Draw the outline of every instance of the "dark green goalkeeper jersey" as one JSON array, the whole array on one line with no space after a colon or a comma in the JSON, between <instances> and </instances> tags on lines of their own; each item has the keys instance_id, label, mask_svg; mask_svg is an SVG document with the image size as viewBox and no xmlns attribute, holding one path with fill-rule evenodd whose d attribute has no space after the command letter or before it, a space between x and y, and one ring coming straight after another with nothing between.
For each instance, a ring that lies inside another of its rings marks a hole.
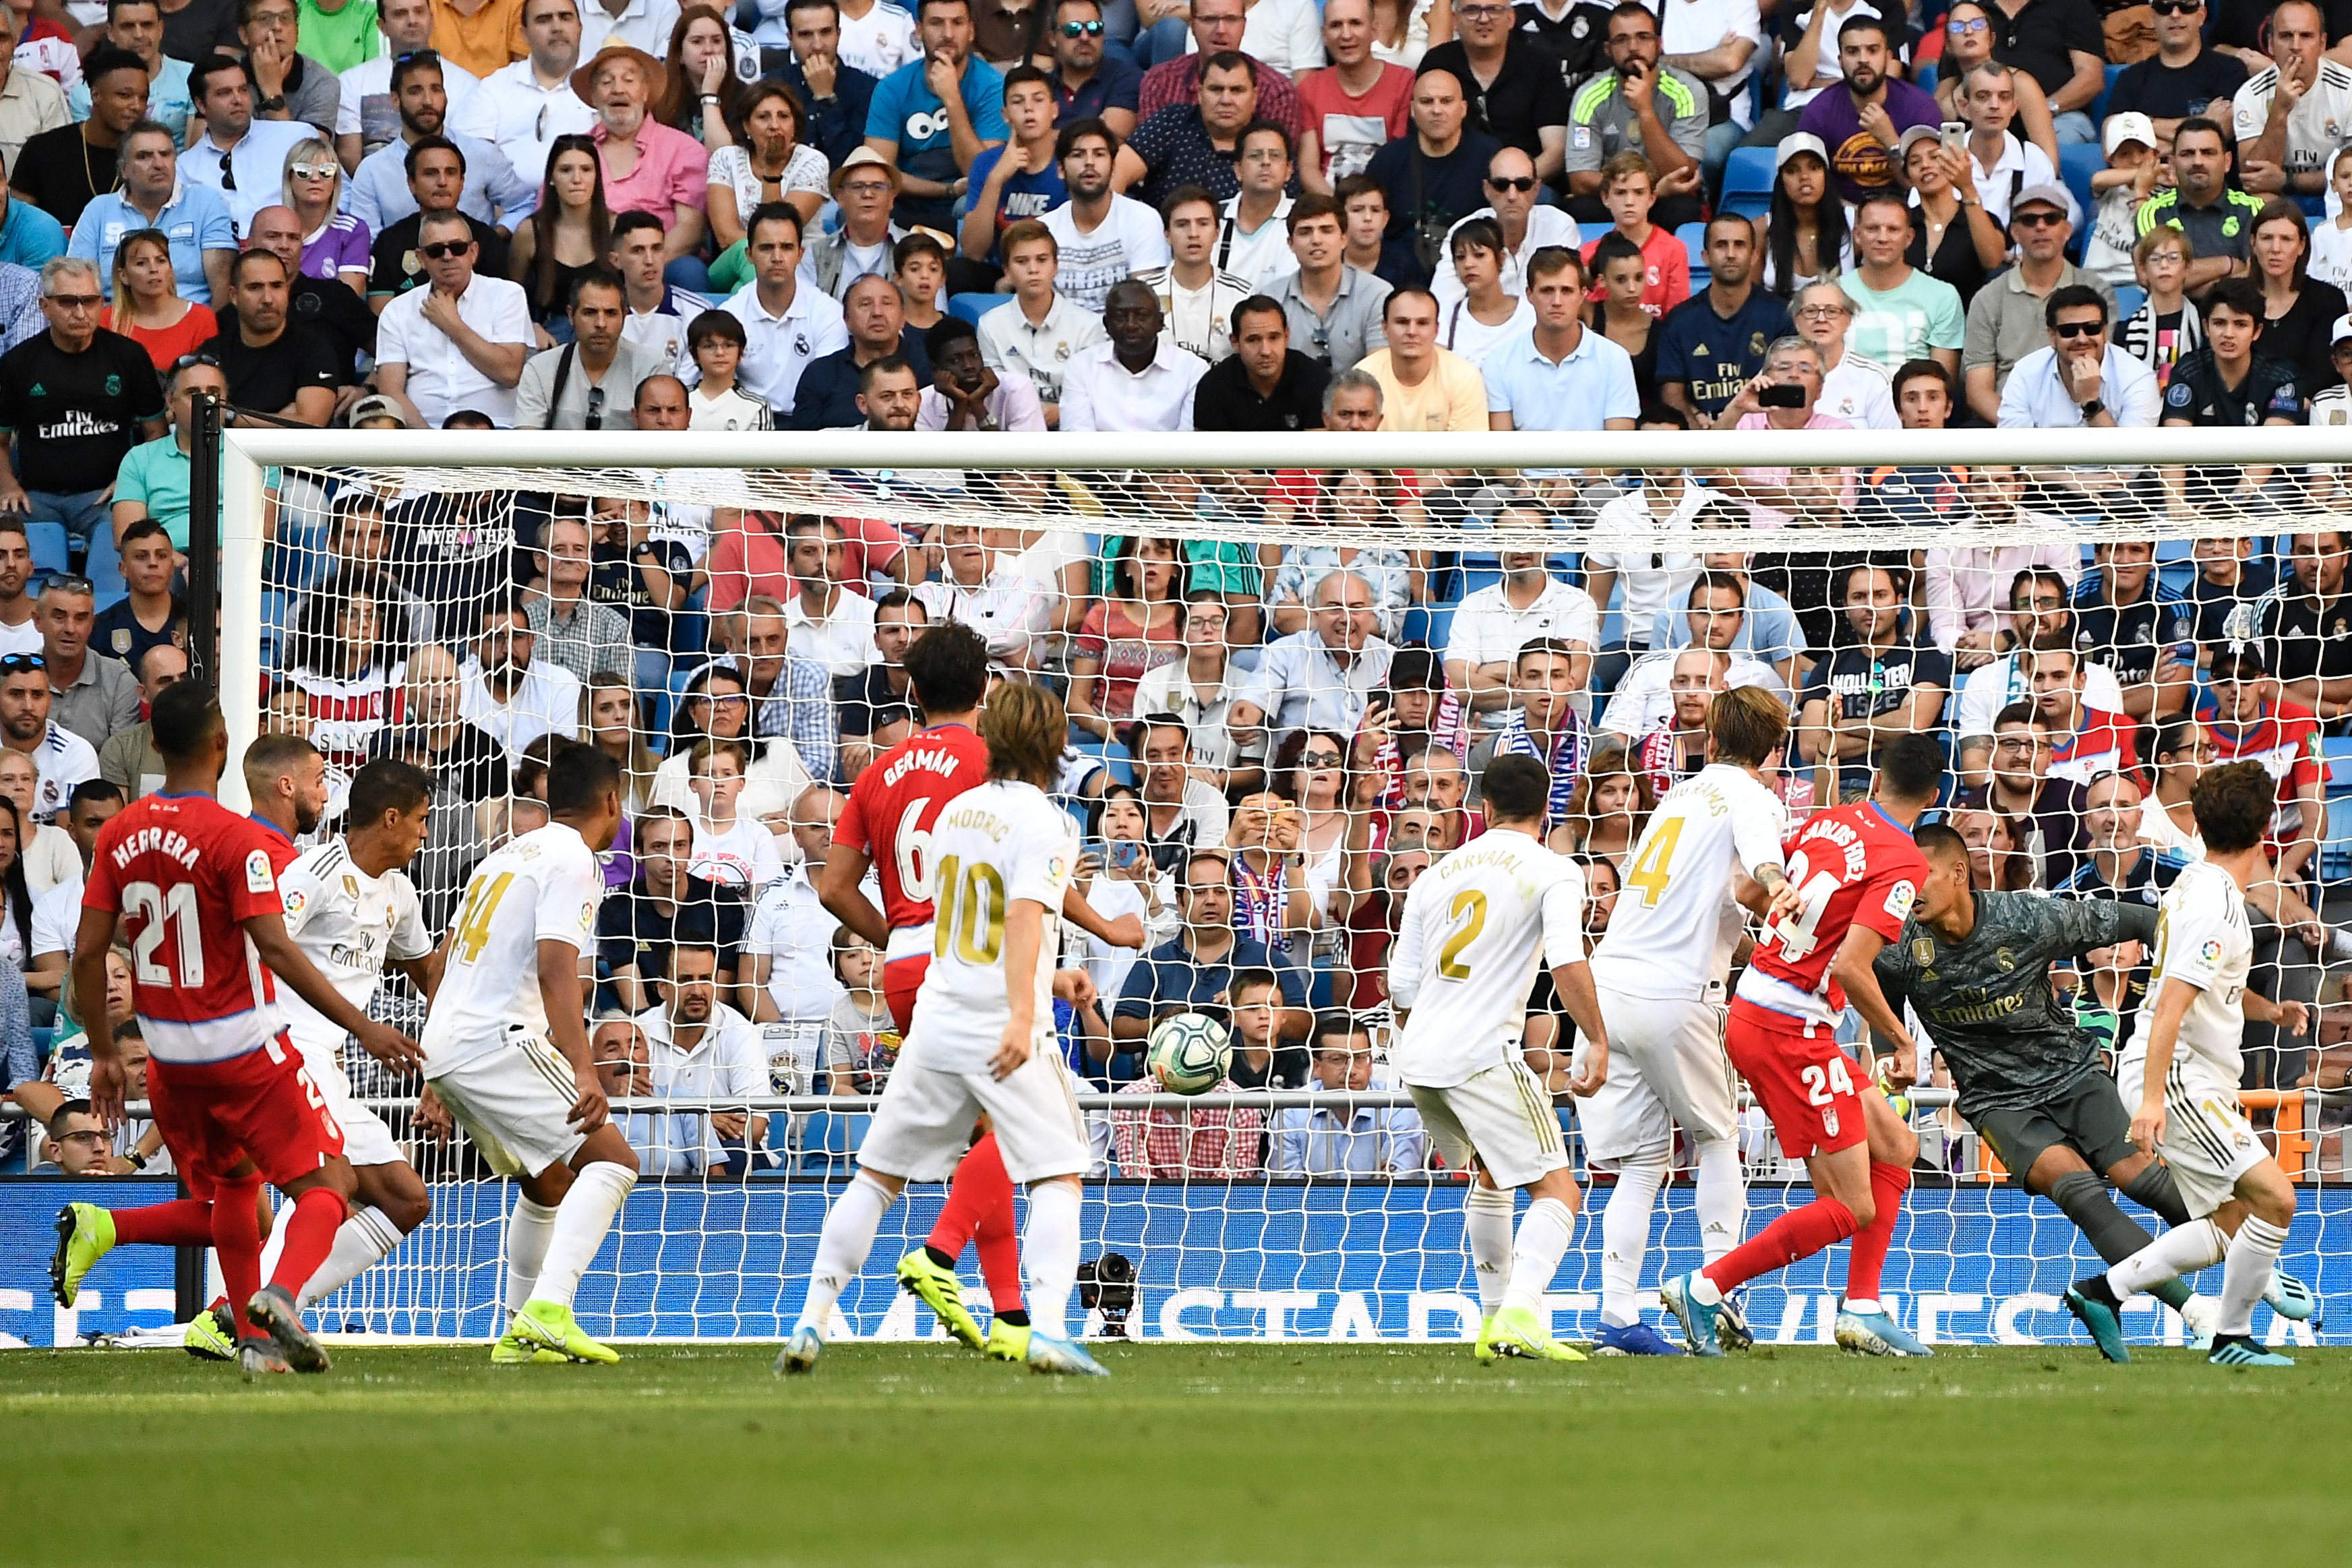
<instances>
[{"instance_id":1,"label":"dark green goalkeeper jersey","mask_svg":"<svg viewBox=\"0 0 2352 1568\"><path fill-rule=\"evenodd\" d=\"M2053 990L2049 975L2053 963L2128 939L2153 941L2159 915L2157 908L2115 900L2061 900L2030 893L1977 892L1977 924L1965 942L1949 944L1915 918L1906 921L1900 939L1884 948L1874 963L1875 976L1892 1008L1909 1002L1952 1073L1962 1115L1973 1122L1988 1111L2028 1109L2047 1101L2085 1076L2099 1071L2096 1037L2082 1027Z\"/></svg>"}]
</instances>

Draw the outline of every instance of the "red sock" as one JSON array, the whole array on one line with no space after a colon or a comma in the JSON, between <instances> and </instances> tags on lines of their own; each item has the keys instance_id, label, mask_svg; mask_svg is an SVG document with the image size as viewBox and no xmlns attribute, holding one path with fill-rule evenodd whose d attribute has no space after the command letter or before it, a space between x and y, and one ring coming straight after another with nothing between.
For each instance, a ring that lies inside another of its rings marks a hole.
<instances>
[{"instance_id":1,"label":"red sock","mask_svg":"<svg viewBox=\"0 0 2352 1568\"><path fill-rule=\"evenodd\" d=\"M216 1182L211 1215L211 1238L217 1254L238 1339L258 1337L259 1331L247 1318L245 1306L260 1286L259 1268L260 1237L255 1201L263 1183L258 1176Z\"/></svg>"},{"instance_id":2,"label":"red sock","mask_svg":"<svg viewBox=\"0 0 2352 1568\"><path fill-rule=\"evenodd\" d=\"M1878 1300L1882 1270L1888 1253L1904 1195L1912 1182L1909 1169L1873 1161L1869 1169L1875 1211L1873 1222L1853 1234L1845 1295L1848 1300Z\"/></svg>"},{"instance_id":3,"label":"red sock","mask_svg":"<svg viewBox=\"0 0 2352 1568\"><path fill-rule=\"evenodd\" d=\"M347 1213L343 1198L331 1188L314 1187L301 1192L282 1221L287 1236L279 1261L270 1282L299 1297L300 1290L325 1260Z\"/></svg>"},{"instance_id":4,"label":"red sock","mask_svg":"<svg viewBox=\"0 0 2352 1568\"><path fill-rule=\"evenodd\" d=\"M966 1244L977 1240L982 1273L990 1291L992 1311L1021 1310L1023 1306L1013 1186L992 1132L985 1135L968 1152L953 1176L948 1199L926 1244L951 1258L960 1258Z\"/></svg>"},{"instance_id":5,"label":"red sock","mask_svg":"<svg viewBox=\"0 0 2352 1568\"><path fill-rule=\"evenodd\" d=\"M213 1205L207 1200L190 1198L164 1202L140 1208L112 1211L117 1245L209 1246L212 1241L211 1213Z\"/></svg>"},{"instance_id":6,"label":"red sock","mask_svg":"<svg viewBox=\"0 0 2352 1568\"><path fill-rule=\"evenodd\" d=\"M1784 1268L1855 1235L1858 1227L1851 1209L1833 1197L1823 1196L1775 1220L1761 1233L1702 1269L1703 1276L1726 1294L1758 1276Z\"/></svg>"}]
</instances>

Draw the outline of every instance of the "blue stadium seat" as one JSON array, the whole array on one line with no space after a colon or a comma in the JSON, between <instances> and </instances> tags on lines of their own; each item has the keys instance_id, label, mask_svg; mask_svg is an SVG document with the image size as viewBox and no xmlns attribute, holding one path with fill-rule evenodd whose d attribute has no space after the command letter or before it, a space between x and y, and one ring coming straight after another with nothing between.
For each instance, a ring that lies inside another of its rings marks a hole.
<instances>
[{"instance_id":1,"label":"blue stadium seat","mask_svg":"<svg viewBox=\"0 0 2352 1568\"><path fill-rule=\"evenodd\" d=\"M1686 253L1691 291L1696 293L1706 288L1711 280L1711 273L1704 258L1705 224L1696 222L1680 226L1675 231L1676 237L1682 242Z\"/></svg>"},{"instance_id":2,"label":"blue stadium seat","mask_svg":"<svg viewBox=\"0 0 2352 1568\"><path fill-rule=\"evenodd\" d=\"M62 574L68 569L67 533L62 524L52 521L26 521L26 531L35 574Z\"/></svg>"},{"instance_id":3,"label":"blue stadium seat","mask_svg":"<svg viewBox=\"0 0 2352 1568\"><path fill-rule=\"evenodd\" d=\"M2146 302L2147 291L2136 284L2128 284L2116 287L2117 310L2117 321L2126 321L2139 310Z\"/></svg>"},{"instance_id":4,"label":"blue stadium seat","mask_svg":"<svg viewBox=\"0 0 2352 1568\"><path fill-rule=\"evenodd\" d=\"M1938 61L1932 59L1920 62L1916 68L1914 79L1916 86L1933 95L1939 79Z\"/></svg>"},{"instance_id":5,"label":"blue stadium seat","mask_svg":"<svg viewBox=\"0 0 2352 1568\"><path fill-rule=\"evenodd\" d=\"M1723 187L1722 208L1752 217L1760 217L1768 212L1774 176L1774 150L1770 148L1734 148L1727 162Z\"/></svg>"},{"instance_id":6,"label":"blue stadium seat","mask_svg":"<svg viewBox=\"0 0 2352 1568\"><path fill-rule=\"evenodd\" d=\"M110 548L91 550L87 563L89 575L92 584L95 611L102 613L127 596L127 585L122 575L119 555Z\"/></svg>"},{"instance_id":7,"label":"blue stadium seat","mask_svg":"<svg viewBox=\"0 0 2352 1568\"><path fill-rule=\"evenodd\" d=\"M2077 226L2079 237L2086 239L2095 208L2095 198L2091 188L2092 175L2106 166L2100 149L2096 144L2066 144L2060 147L2060 170L2062 178L2082 210L2082 217Z\"/></svg>"},{"instance_id":8,"label":"blue stadium seat","mask_svg":"<svg viewBox=\"0 0 2352 1568\"><path fill-rule=\"evenodd\" d=\"M38 1059L45 1062L52 1050L58 1031L56 1026L35 1026L31 1032L34 1047Z\"/></svg>"},{"instance_id":9,"label":"blue stadium seat","mask_svg":"<svg viewBox=\"0 0 2352 1568\"><path fill-rule=\"evenodd\" d=\"M2105 67L2104 85L2098 95L2093 100L2086 111L2094 129L2103 127L2108 100L2119 77L2127 67L2111 64ZM2062 145L2062 157L2067 149Z\"/></svg>"},{"instance_id":10,"label":"blue stadium seat","mask_svg":"<svg viewBox=\"0 0 2352 1568\"><path fill-rule=\"evenodd\" d=\"M1412 606L1407 609L1402 624L1401 635L1402 642L1423 644L1442 653L1446 646L1454 608L1452 605L1427 606Z\"/></svg>"},{"instance_id":11,"label":"blue stadium seat","mask_svg":"<svg viewBox=\"0 0 2352 1568\"><path fill-rule=\"evenodd\" d=\"M951 295L949 301L949 313L977 325L982 316L990 310L1008 301L1013 297L1006 294L967 292Z\"/></svg>"}]
</instances>

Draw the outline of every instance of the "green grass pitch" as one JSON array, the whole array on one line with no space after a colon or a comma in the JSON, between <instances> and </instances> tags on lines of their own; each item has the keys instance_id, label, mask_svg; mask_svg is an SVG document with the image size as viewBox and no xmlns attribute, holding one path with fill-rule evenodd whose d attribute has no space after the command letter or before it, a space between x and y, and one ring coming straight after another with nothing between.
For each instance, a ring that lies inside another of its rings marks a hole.
<instances>
[{"instance_id":1,"label":"green grass pitch","mask_svg":"<svg viewBox=\"0 0 2352 1568\"><path fill-rule=\"evenodd\" d=\"M1820 1348L1771 1348L1725 1360L1477 1367L1465 1347L1155 1346L1105 1348L1110 1381L1048 1381L940 1345L836 1345L812 1379L772 1380L770 1346L630 1346L620 1367L491 1368L482 1349L343 1349L329 1374L246 1388L231 1370L172 1352L19 1352L0 1358L0 1405L8 1436L0 1501L13 1525L0 1561L96 1563L540 1563L1163 1564L1811 1564L2341 1563L2344 1555L2341 1430L2352 1399L2352 1356L2306 1349L2292 1372L2221 1371L2186 1352L2148 1352L2117 1368L2080 1349L1945 1349L1933 1363L1866 1363Z\"/></svg>"}]
</instances>

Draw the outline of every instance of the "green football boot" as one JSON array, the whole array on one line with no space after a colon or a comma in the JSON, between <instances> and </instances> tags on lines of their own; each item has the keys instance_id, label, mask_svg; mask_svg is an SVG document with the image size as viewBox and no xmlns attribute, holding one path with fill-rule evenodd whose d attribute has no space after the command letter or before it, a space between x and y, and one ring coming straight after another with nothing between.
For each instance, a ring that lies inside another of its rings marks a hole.
<instances>
[{"instance_id":1,"label":"green football boot","mask_svg":"<svg viewBox=\"0 0 2352 1568\"><path fill-rule=\"evenodd\" d=\"M518 1344L546 1350L568 1361L605 1364L616 1363L622 1357L617 1352L591 1339L577 1325L570 1308L547 1301L534 1300L526 1302L510 1325L508 1333Z\"/></svg>"},{"instance_id":2,"label":"green football boot","mask_svg":"<svg viewBox=\"0 0 2352 1568\"><path fill-rule=\"evenodd\" d=\"M68 1203L58 1211L56 1221L58 1243L49 1268L55 1300L61 1308L72 1309L78 1297L79 1284L92 1267L116 1246L116 1230L110 1212L86 1203Z\"/></svg>"},{"instance_id":3,"label":"green football boot","mask_svg":"<svg viewBox=\"0 0 2352 1568\"><path fill-rule=\"evenodd\" d=\"M1494 1350L1500 1354L1559 1363L1583 1362L1587 1359L1582 1352L1555 1340L1547 1325L1529 1309L1505 1307L1497 1312L1492 1325Z\"/></svg>"},{"instance_id":4,"label":"green football boot","mask_svg":"<svg viewBox=\"0 0 2352 1568\"><path fill-rule=\"evenodd\" d=\"M900 1259L895 1271L902 1288L931 1308L940 1323L969 1349L984 1352L988 1343L975 1319L962 1302L960 1279L951 1268L942 1268L930 1258L926 1249L919 1247Z\"/></svg>"},{"instance_id":5,"label":"green football boot","mask_svg":"<svg viewBox=\"0 0 2352 1568\"><path fill-rule=\"evenodd\" d=\"M990 1360L1017 1363L1025 1361L1032 1334L1031 1326L1009 1324L1000 1318L992 1320L987 1334L985 1353Z\"/></svg>"}]
</instances>

